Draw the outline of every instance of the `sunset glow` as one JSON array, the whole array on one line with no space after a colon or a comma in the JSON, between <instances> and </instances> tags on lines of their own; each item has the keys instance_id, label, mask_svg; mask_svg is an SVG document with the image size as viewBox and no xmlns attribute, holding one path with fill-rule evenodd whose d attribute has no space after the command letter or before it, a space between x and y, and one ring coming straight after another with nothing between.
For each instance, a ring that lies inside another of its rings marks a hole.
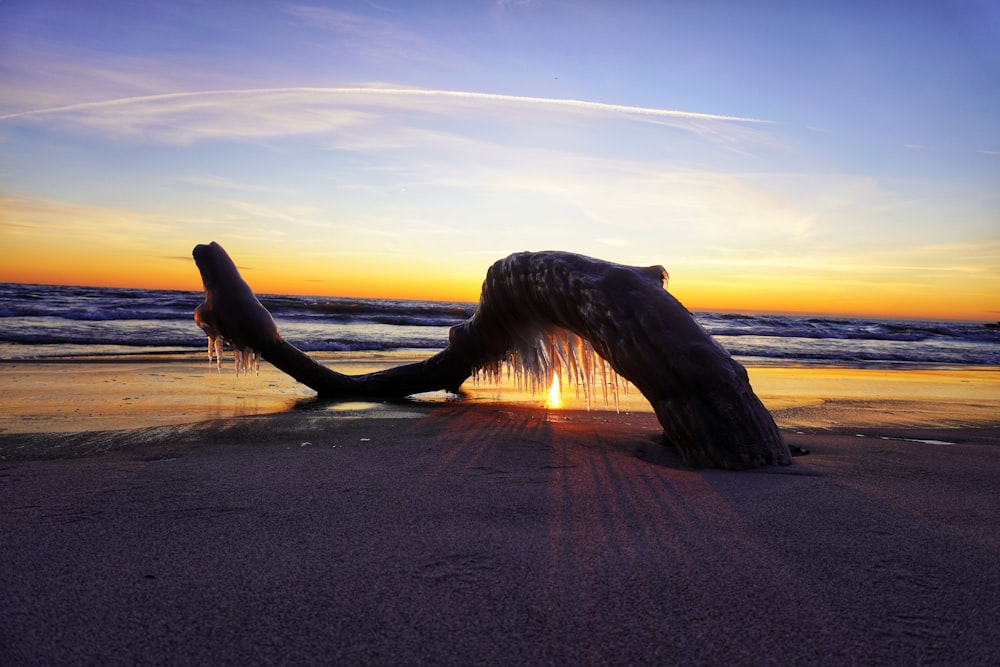
<instances>
[{"instance_id":1,"label":"sunset glow","mask_svg":"<svg viewBox=\"0 0 1000 667\"><path fill-rule=\"evenodd\" d=\"M552 379L546 398L545 404L547 408L556 409L561 408L563 403L562 396L562 392L560 380L558 373L554 373Z\"/></svg>"},{"instance_id":2,"label":"sunset glow","mask_svg":"<svg viewBox=\"0 0 1000 667\"><path fill-rule=\"evenodd\" d=\"M206 6L65 2L5 4L0 10L0 281L195 289L201 284L189 253L196 243L221 242L257 292L475 301L488 265L514 251L560 249L632 265L664 264L671 275L670 291L692 310L788 312L994 321L1000 318L1000 49L1000 10L992 3L837 6L649 3L557 2L260 4L253 11L226 1Z\"/></svg>"}]
</instances>

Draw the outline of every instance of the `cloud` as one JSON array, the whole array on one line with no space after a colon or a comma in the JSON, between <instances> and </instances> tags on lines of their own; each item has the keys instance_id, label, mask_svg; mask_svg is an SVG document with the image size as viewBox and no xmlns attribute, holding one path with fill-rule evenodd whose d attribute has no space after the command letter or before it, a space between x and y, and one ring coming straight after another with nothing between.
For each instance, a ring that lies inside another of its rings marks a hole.
<instances>
[{"instance_id":1,"label":"cloud","mask_svg":"<svg viewBox=\"0 0 1000 667\"><path fill-rule=\"evenodd\" d=\"M2 223L5 234L35 234L43 232L61 237L69 236L91 239L118 235L122 229L144 227L149 223L148 216L123 209L85 205L39 198L15 196L0 197L0 208L3 212Z\"/></svg>"},{"instance_id":2,"label":"cloud","mask_svg":"<svg viewBox=\"0 0 1000 667\"><path fill-rule=\"evenodd\" d=\"M328 39L313 46L333 51L340 57L345 53L360 56L365 60L377 63L392 61L403 63L419 63L443 66L449 69L466 66L466 59L462 54L427 38L399 23L371 16L353 13L327 7L303 5L293 5L286 8L286 12L309 28L335 34L335 40ZM386 8L372 5L376 10L384 13L393 11Z\"/></svg>"},{"instance_id":3,"label":"cloud","mask_svg":"<svg viewBox=\"0 0 1000 667\"><path fill-rule=\"evenodd\" d=\"M309 137L314 147L352 152L370 162L378 152L409 151L409 164L439 159L447 153L470 158L475 163L492 160L494 154L541 147L559 148L577 155L657 150L662 157L699 154L702 150L722 150L735 159L748 159L761 150L774 150L783 141L766 120L729 115L558 98L517 96L465 91L368 87L305 87L226 89L143 95L36 108L0 114L0 129L14 130L22 123L42 123L59 131L85 133L89 141L96 135L124 141L186 147L213 141L261 142ZM594 127L599 123L632 124L665 130L646 140L635 141L636 132L622 131L622 127ZM626 137L630 145L614 137Z\"/></svg>"},{"instance_id":4,"label":"cloud","mask_svg":"<svg viewBox=\"0 0 1000 667\"><path fill-rule=\"evenodd\" d=\"M497 105L580 111L601 114L620 114L636 117L670 118L697 121L717 121L741 123L769 124L774 121L740 116L636 106L572 99L521 96L465 91L382 87L295 87L291 88L262 88L180 92L128 97L12 112L0 116L0 121L59 114L69 114L139 106L146 106L160 112L203 110L220 107L233 108L232 100L244 105L249 97L255 101L297 103L304 101L329 106L367 104L388 100L417 101L425 100L474 102Z\"/></svg>"},{"instance_id":5,"label":"cloud","mask_svg":"<svg viewBox=\"0 0 1000 667\"><path fill-rule=\"evenodd\" d=\"M240 182L232 179L214 175L189 175L185 176L179 176L175 179L179 182L200 187L214 189L229 190L243 192L263 192L273 189L268 186Z\"/></svg>"}]
</instances>

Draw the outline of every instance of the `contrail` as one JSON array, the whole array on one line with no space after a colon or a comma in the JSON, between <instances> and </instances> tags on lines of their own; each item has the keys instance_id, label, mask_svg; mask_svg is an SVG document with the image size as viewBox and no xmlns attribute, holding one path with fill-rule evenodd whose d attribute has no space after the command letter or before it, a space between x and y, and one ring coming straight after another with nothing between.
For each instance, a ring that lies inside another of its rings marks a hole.
<instances>
[{"instance_id":1,"label":"contrail","mask_svg":"<svg viewBox=\"0 0 1000 667\"><path fill-rule=\"evenodd\" d=\"M209 91L180 92L120 98L23 111L0 115L0 121L35 116L139 104L169 100L202 97L265 94L314 93L329 95L363 95L391 97L424 97L457 98L493 102L573 108L592 111L690 119L750 123L773 123L773 121L736 116L644 107L571 99L534 97L463 91L423 89L345 87L294 87L289 88L228 89Z\"/></svg>"}]
</instances>

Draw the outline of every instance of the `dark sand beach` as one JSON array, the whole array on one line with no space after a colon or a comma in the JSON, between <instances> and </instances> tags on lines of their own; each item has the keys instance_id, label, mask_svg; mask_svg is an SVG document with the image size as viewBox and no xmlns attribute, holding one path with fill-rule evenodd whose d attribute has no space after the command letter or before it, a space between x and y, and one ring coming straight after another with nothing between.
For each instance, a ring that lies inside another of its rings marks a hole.
<instances>
[{"instance_id":1,"label":"dark sand beach","mask_svg":"<svg viewBox=\"0 0 1000 667\"><path fill-rule=\"evenodd\" d=\"M321 404L271 369L241 380L207 371L202 363L0 363L5 410L0 435L0 664L887 664L990 665L1000 657L996 613L1000 606L1000 398L995 370L892 374L798 369L750 369L756 388L790 443L812 451L789 466L740 473L691 469L659 442L659 426L650 411L557 409L486 400Z\"/></svg>"}]
</instances>

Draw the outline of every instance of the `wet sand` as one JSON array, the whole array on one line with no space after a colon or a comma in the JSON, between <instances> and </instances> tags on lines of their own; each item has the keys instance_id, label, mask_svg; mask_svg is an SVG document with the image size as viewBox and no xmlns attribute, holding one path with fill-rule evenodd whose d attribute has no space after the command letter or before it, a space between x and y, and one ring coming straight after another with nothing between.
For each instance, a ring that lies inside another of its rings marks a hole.
<instances>
[{"instance_id":1,"label":"wet sand","mask_svg":"<svg viewBox=\"0 0 1000 667\"><path fill-rule=\"evenodd\" d=\"M312 401L316 393L267 364L262 364L259 375L236 376L230 363L217 370L198 355L166 357L146 356L0 362L0 434L44 432L62 433L188 424L206 420L285 412ZM989 367L924 370L874 370L813 367L749 367L752 385L781 428L831 428L867 425L969 427L1000 424L1000 368ZM551 408L547 395L518 391L510 382L501 386L467 380L465 401ZM316 355L341 372L357 374L420 360L425 357L414 353L357 353ZM648 402L635 390L618 392L621 412L651 412ZM560 399L560 409L588 409L582 392L564 387ZM589 407L597 411L615 411L614 397L595 389ZM416 402L438 403L453 399L443 392L418 396Z\"/></svg>"},{"instance_id":2,"label":"wet sand","mask_svg":"<svg viewBox=\"0 0 1000 667\"><path fill-rule=\"evenodd\" d=\"M994 664L1000 648L994 613L1000 606L1000 512L1000 402L991 372L926 377L822 374L795 369L750 370L754 384L792 444L812 450L789 467L739 473L690 469L659 443L659 425L648 410L586 411L491 403L489 395L469 400L326 404L309 401L309 392L268 373L236 382L192 363L149 360L144 364L0 364L4 411L0 444L0 664L272 663L397 664Z\"/></svg>"}]
</instances>

